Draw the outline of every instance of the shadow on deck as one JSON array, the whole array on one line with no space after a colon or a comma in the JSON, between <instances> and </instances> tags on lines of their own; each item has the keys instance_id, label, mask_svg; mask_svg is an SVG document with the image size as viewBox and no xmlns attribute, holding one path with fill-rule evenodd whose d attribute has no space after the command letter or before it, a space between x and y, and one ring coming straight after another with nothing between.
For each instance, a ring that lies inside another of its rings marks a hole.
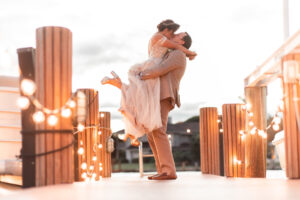
<instances>
[{"instance_id":1,"label":"shadow on deck","mask_svg":"<svg viewBox=\"0 0 300 200\"><path fill-rule=\"evenodd\" d=\"M237 199L241 200L250 199L299 199L300 193L300 180L288 180L282 171L268 171L266 179L260 178L228 178L210 175L204 175L200 172L178 172L178 180L166 181L149 181L146 177L140 178L138 173L114 173L111 179L104 179L98 182L91 182L85 183L81 182L77 182L73 184L58 185L36 188L15 190L1 196L1 199L12 200L20 199L31 200L41 199L46 200L50 199L65 200L70 199L74 200L79 199L103 199L107 200L112 199L157 199L161 200L172 199L180 199L184 200L189 199ZM6 190L1 188L0 192Z\"/></svg>"}]
</instances>

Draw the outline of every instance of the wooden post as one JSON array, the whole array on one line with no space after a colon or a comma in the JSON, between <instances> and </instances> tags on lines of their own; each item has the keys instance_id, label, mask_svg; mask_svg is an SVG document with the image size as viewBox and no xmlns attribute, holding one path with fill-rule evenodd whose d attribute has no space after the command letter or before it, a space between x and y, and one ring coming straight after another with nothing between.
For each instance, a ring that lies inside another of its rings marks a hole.
<instances>
[{"instance_id":1,"label":"wooden post","mask_svg":"<svg viewBox=\"0 0 300 200\"><path fill-rule=\"evenodd\" d=\"M220 166L220 175L223 176L224 176L224 133L222 124L223 120L223 119L222 115L218 115L218 121L219 137L219 150L220 154L219 152Z\"/></svg>"},{"instance_id":2,"label":"wooden post","mask_svg":"<svg viewBox=\"0 0 300 200\"><path fill-rule=\"evenodd\" d=\"M245 131L245 121L246 113L244 109L242 109L242 104L224 104L222 107L223 120L224 142L224 158L225 176L230 177L244 177L245 171L245 136L240 135L240 131Z\"/></svg>"},{"instance_id":3,"label":"wooden post","mask_svg":"<svg viewBox=\"0 0 300 200\"><path fill-rule=\"evenodd\" d=\"M19 82L21 83L23 79L29 79L33 81L35 80L34 70L35 68L35 49L30 47L31 48L23 48L17 49L20 70L20 77ZM22 159L22 179L23 183L22 188L35 187L35 156L23 156ZM22 111L21 115L22 119L22 131L27 132L35 130L35 125L31 116L33 115L34 111L34 106L30 103L29 107ZM35 155L35 135L33 134L24 133L22 136L22 146L21 155ZM22 89L20 90L22 97L23 95Z\"/></svg>"},{"instance_id":4,"label":"wooden post","mask_svg":"<svg viewBox=\"0 0 300 200\"><path fill-rule=\"evenodd\" d=\"M211 174L220 175L220 157L219 140L218 117L218 115L217 108L213 107L208 107L204 108L200 108L200 119L199 121L200 125L200 152L201 166L201 170L203 174Z\"/></svg>"},{"instance_id":5,"label":"wooden post","mask_svg":"<svg viewBox=\"0 0 300 200\"><path fill-rule=\"evenodd\" d=\"M300 72L299 68L300 64L300 53L293 53L285 56L282 60L283 81L284 103L284 122L285 142L286 164L286 176L289 178L300 178L300 133L299 129L300 125L300 100L299 102L300 95L299 76L298 78Z\"/></svg>"},{"instance_id":6,"label":"wooden post","mask_svg":"<svg viewBox=\"0 0 300 200\"><path fill-rule=\"evenodd\" d=\"M110 113L108 112L99 112L99 116L100 130L101 133L100 138L100 144L102 144L102 149L100 149L100 155L101 161L100 165L102 165L101 176L104 178L111 177L112 168L111 167L111 153L107 151L108 147L108 139L109 139L111 135L110 124Z\"/></svg>"},{"instance_id":7,"label":"wooden post","mask_svg":"<svg viewBox=\"0 0 300 200\"><path fill-rule=\"evenodd\" d=\"M72 93L72 34L70 30L60 27L42 27L37 29L36 34L36 67L35 71L37 90L36 97L42 105L51 110L57 109L66 104ZM67 148L63 150L43 156L36 157L36 186L40 186L64 183L72 183L74 180L73 148ZM36 134L36 154L43 153L55 150L70 144L73 142L72 123L70 118L66 119L62 118L58 113L58 123L54 126L48 125L46 117L45 122L36 125L36 129L44 133ZM53 130L71 130L67 132L56 132Z\"/></svg>"},{"instance_id":8,"label":"wooden post","mask_svg":"<svg viewBox=\"0 0 300 200\"><path fill-rule=\"evenodd\" d=\"M78 162L76 165L79 167L74 167L79 170L75 173L78 173L78 181L82 181L88 178L96 180L99 180L100 176L100 160L99 151L100 153L99 141L98 143L100 137L99 132L98 112L99 108L98 91L91 89L81 89L77 90L84 93L86 97L87 106L86 119L82 125L84 125L85 129L77 133L77 142L78 146L74 148L76 152L75 156L77 157ZM83 148L84 150L82 154L78 154L78 148Z\"/></svg>"},{"instance_id":9,"label":"wooden post","mask_svg":"<svg viewBox=\"0 0 300 200\"><path fill-rule=\"evenodd\" d=\"M246 129L247 131L245 145L245 177L266 177L266 162L267 144L267 140L260 135L256 132L255 134L250 134L251 129L252 131L253 126L249 125L250 120L247 114L246 119ZM245 95L247 104L251 106L250 107L249 112L253 112L253 117L251 117L255 127L260 130L266 130L266 126L267 122L266 117L266 105L267 87L245 87Z\"/></svg>"}]
</instances>

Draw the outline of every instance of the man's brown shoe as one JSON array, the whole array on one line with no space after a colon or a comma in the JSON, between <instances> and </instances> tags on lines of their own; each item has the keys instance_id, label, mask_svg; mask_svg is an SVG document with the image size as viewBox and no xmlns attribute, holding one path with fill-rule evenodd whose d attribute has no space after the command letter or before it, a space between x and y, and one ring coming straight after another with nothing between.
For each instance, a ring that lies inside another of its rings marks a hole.
<instances>
[{"instance_id":1,"label":"man's brown shoe","mask_svg":"<svg viewBox=\"0 0 300 200\"><path fill-rule=\"evenodd\" d=\"M149 180L172 180L177 179L177 176L175 175L169 175L166 173L161 173L163 174L158 174L154 176L151 176L153 177Z\"/></svg>"}]
</instances>

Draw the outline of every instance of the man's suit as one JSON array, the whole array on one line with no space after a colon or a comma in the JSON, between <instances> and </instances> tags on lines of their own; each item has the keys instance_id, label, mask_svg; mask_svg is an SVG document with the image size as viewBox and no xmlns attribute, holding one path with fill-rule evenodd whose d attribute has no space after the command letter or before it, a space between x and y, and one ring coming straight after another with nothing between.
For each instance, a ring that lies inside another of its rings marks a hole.
<instances>
[{"instance_id":1,"label":"man's suit","mask_svg":"<svg viewBox=\"0 0 300 200\"><path fill-rule=\"evenodd\" d=\"M160 173L166 173L171 176L176 175L176 170L174 161L167 134L166 135L168 116L169 112L176 106L180 107L180 97L178 92L179 88L180 82L184 74L186 66L186 55L182 51L176 50L172 51L167 53L165 57L161 63L155 67L148 70L142 71L142 79L148 79L153 78L160 77L160 99L162 126L160 129L157 129L147 134L148 139L149 143L154 155L156 164L157 172Z\"/></svg>"}]
</instances>

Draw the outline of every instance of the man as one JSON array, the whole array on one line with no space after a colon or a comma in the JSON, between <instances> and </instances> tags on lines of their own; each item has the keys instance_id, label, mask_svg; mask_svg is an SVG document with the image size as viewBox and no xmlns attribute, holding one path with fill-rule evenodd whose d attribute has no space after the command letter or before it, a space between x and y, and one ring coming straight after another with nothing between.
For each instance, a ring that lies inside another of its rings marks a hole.
<instances>
[{"instance_id":1,"label":"man","mask_svg":"<svg viewBox=\"0 0 300 200\"><path fill-rule=\"evenodd\" d=\"M147 134L148 140L153 153L155 158L155 162L158 174L148 177L148 179L153 180L168 180L177 178L175 165L167 134L166 135L168 115L171 110L175 107L175 103L180 108L180 98L178 93L179 89L180 82L184 74L186 66L186 55L182 51L174 50L167 53L162 62L158 66L153 68L149 70L144 71L139 74L141 79L145 80L153 78L160 77L160 95L161 117L163 126L159 129L157 129ZM192 41L190 36L186 32L182 32L175 35L171 40L175 42L182 45L188 49L191 45ZM194 59L194 57L190 57L190 60Z\"/></svg>"}]
</instances>

